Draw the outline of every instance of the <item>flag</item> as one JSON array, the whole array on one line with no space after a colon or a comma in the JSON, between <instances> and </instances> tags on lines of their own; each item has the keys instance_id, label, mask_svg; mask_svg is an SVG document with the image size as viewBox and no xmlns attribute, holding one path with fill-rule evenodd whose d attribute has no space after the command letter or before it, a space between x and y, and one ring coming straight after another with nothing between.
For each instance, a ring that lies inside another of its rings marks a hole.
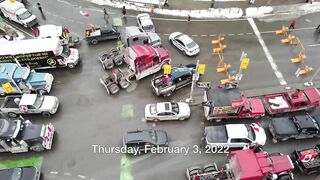
<instances>
[{"instance_id":1,"label":"flag","mask_svg":"<svg viewBox=\"0 0 320 180\"><path fill-rule=\"evenodd\" d=\"M87 17L89 16L89 13L81 11L80 10L80 14Z\"/></svg>"}]
</instances>

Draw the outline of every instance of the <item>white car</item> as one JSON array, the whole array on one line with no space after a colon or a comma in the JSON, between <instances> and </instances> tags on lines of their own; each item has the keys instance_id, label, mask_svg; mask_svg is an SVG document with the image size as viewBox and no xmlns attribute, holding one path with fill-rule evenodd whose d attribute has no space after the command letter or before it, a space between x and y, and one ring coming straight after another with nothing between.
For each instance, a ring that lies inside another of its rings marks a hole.
<instances>
[{"instance_id":1,"label":"white car","mask_svg":"<svg viewBox=\"0 0 320 180\"><path fill-rule=\"evenodd\" d=\"M169 37L169 41L180 50L182 51L184 55L192 56L197 55L200 51L199 45L192 40L189 36L184 34L180 32L173 32Z\"/></svg>"},{"instance_id":2,"label":"white car","mask_svg":"<svg viewBox=\"0 0 320 180\"><path fill-rule=\"evenodd\" d=\"M137 16L137 22L138 26L146 32L155 32L155 27L149 14L145 13L143 13L138 15Z\"/></svg>"},{"instance_id":3,"label":"white car","mask_svg":"<svg viewBox=\"0 0 320 180\"><path fill-rule=\"evenodd\" d=\"M256 123L251 123L253 124L230 124L218 126L211 126L205 127L205 131L204 135L205 143L206 145L214 147L219 146L226 147L235 148L254 147L255 145L262 146L266 143L266 136L265 132L263 128L260 124Z\"/></svg>"},{"instance_id":4,"label":"white car","mask_svg":"<svg viewBox=\"0 0 320 180\"><path fill-rule=\"evenodd\" d=\"M190 117L191 112L188 104L181 102L176 102L178 103L172 102L160 102L162 103L151 104L147 104L145 108L145 119L148 121L153 121L172 120L184 120Z\"/></svg>"}]
</instances>

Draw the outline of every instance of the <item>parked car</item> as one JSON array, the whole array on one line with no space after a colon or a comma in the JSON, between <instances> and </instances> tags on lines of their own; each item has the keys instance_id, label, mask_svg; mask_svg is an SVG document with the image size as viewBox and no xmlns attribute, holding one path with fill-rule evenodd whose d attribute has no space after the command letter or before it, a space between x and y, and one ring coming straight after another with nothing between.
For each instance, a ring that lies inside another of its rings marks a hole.
<instances>
[{"instance_id":1,"label":"parked car","mask_svg":"<svg viewBox=\"0 0 320 180\"><path fill-rule=\"evenodd\" d=\"M256 145L261 146L265 144L266 140L266 136L265 132L263 128L260 124L256 123L251 123L253 124L230 124L218 126L211 126L205 127L204 134L205 144L209 146L226 146L232 148L242 148L246 146L253 147Z\"/></svg>"},{"instance_id":2,"label":"parked car","mask_svg":"<svg viewBox=\"0 0 320 180\"><path fill-rule=\"evenodd\" d=\"M159 96L163 96L168 97L172 95L174 91L175 91L184 87L191 84L192 82L192 77L195 72L196 68L196 64L190 64L185 66L173 67L170 75L165 75L163 74L152 79L151 82L152 88L156 95Z\"/></svg>"},{"instance_id":3,"label":"parked car","mask_svg":"<svg viewBox=\"0 0 320 180\"><path fill-rule=\"evenodd\" d=\"M25 166L27 167L18 167L6 169L1 169L0 172L0 179L5 180L39 180L40 178L40 171L35 167L29 166Z\"/></svg>"},{"instance_id":4,"label":"parked car","mask_svg":"<svg viewBox=\"0 0 320 180\"><path fill-rule=\"evenodd\" d=\"M162 103L151 104L147 104L145 107L145 119L148 121L152 120L153 121L173 120L184 120L190 117L191 112L188 104L183 102L160 102Z\"/></svg>"},{"instance_id":5,"label":"parked car","mask_svg":"<svg viewBox=\"0 0 320 180\"><path fill-rule=\"evenodd\" d=\"M127 132L125 136L123 138L123 146L128 147L134 148L138 148L140 152L141 151L144 151L146 145L151 145L152 147L159 146L168 146L168 137L166 131L160 130L156 130L150 129L148 130L139 130Z\"/></svg>"},{"instance_id":6,"label":"parked car","mask_svg":"<svg viewBox=\"0 0 320 180\"><path fill-rule=\"evenodd\" d=\"M285 141L289 139L298 139L313 138L315 137L320 138L320 115L311 115L307 113L304 115L300 115L287 117L273 118L270 123L269 125L269 129L273 137L272 142L276 143L280 141Z\"/></svg>"},{"instance_id":7,"label":"parked car","mask_svg":"<svg viewBox=\"0 0 320 180\"><path fill-rule=\"evenodd\" d=\"M137 22L138 26L146 32L155 32L155 27L149 14L145 13L141 13L143 14L138 14L137 17Z\"/></svg>"},{"instance_id":8,"label":"parked car","mask_svg":"<svg viewBox=\"0 0 320 180\"><path fill-rule=\"evenodd\" d=\"M181 50L184 55L191 56L197 55L200 51L199 45L192 40L189 36L184 34L180 32L175 32L171 34L170 33L169 40L170 42L180 50Z\"/></svg>"}]
</instances>

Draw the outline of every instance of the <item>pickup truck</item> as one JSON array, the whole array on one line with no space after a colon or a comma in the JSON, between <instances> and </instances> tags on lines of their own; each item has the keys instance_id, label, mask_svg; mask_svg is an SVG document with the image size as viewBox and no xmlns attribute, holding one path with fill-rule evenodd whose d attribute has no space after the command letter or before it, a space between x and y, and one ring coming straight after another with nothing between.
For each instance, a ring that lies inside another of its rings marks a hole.
<instances>
[{"instance_id":1,"label":"pickup truck","mask_svg":"<svg viewBox=\"0 0 320 180\"><path fill-rule=\"evenodd\" d=\"M315 137L320 138L320 116L318 115L311 115L307 113L304 115L298 115L289 117L285 117L273 118L269 124L269 130L271 133L273 137L272 142L276 143L280 141L285 141L289 139L298 139L313 138Z\"/></svg>"},{"instance_id":2,"label":"pickup truck","mask_svg":"<svg viewBox=\"0 0 320 180\"><path fill-rule=\"evenodd\" d=\"M204 113L207 120L211 121L212 120L220 121L223 119L249 118L259 118L265 115L265 111L261 100L257 98L247 98L243 96L238 88L228 89L223 88L219 89L214 88L210 89L205 87L204 96L204 101L201 103L204 109Z\"/></svg>"},{"instance_id":3,"label":"pickup truck","mask_svg":"<svg viewBox=\"0 0 320 180\"><path fill-rule=\"evenodd\" d=\"M173 67L170 75L166 75L162 74L163 75L158 76L151 80L152 89L157 96L161 96L168 97L172 95L174 91L175 91L184 87L191 84L192 82L192 77L196 70L196 65L194 64L189 64L185 66Z\"/></svg>"},{"instance_id":4,"label":"pickup truck","mask_svg":"<svg viewBox=\"0 0 320 180\"><path fill-rule=\"evenodd\" d=\"M49 117L54 114L55 114L57 110L59 105L59 101L57 97L51 96L47 96L35 94L24 94L22 95L17 95L7 96L4 98L0 98L0 111L5 114L6 114L10 117L16 117L20 114L41 114L45 117Z\"/></svg>"},{"instance_id":5,"label":"pickup truck","mask_svg":"<svg viewBox=\"0 0 320 180\"><path fill-rule=\"evenodd\" d=\"M264 96L263 99L264 106L267 112L271 115L272 115L291 112L305 110L313 110L317 107L319 106L320 98L320 92L314 87L308 87L307 89L301 90L298 89L287 92L268 95Z\"/></svg>"},{"instance_id":6,"label":"pickup truck","mask_svg":"<svg viewBox=\"0 0 320 180\"><path fill-rule=\"evenodd\" d=\"M295 166L304 174L310 175L311 174L315 174L319 172L320 170L320 144L318 144L311 148L306 148L298 150L294 150L291 154L291 158Z\"/></svg>"},{"instance_id":7,"label":"pickup truck","mask_svg":"<svg viewBox=\"0 0 320 180\"><path fill-rule=\"evenodd\" d=\"M204 138L206 146L211 146L215 147L220 146L226 146L232 148L242 148L246 146L253 147L257 145L259 146L263 146L265 144L266 140L266 135L264 130L259 123L253 123L251 124L230 124L219 126L211 126L205 127Z\"/></svg>"},{"instance_id":8,"label":"pickup truck","mask_svg":"<svg viewBox=\"0 0 320 180\"><path fill-rule=\"evenodd\" d=\"M115 30L112 26L102 27L103 28L92 26L90 27L92 28L86 29L85 33L85 37L86 41L94 45L101 41L104 41L116 39L120 38L120 33Z\"/></svg>"}]
</instances>

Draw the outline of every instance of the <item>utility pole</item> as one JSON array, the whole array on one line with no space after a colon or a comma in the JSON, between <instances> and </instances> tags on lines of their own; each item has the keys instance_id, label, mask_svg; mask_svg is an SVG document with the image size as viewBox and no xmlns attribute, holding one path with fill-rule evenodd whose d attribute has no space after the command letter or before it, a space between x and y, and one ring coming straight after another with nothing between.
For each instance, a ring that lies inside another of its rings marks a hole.
<instances>
[{"instance_id":1,"label":"utility pole","mask_svg":"<svg viewBox=\"0 0 320 180\"><path fill-rule=\"evenodd\" d=\"M192 79L192 83L190 92L190 96L187 100L186 98L186 102L190 103L194 102L193 95L194 88L195 84L199 78L198 69L199 64L200 60L197 60L196 69L196 71L193 75Z\"/></svg>"}]
</instances>

